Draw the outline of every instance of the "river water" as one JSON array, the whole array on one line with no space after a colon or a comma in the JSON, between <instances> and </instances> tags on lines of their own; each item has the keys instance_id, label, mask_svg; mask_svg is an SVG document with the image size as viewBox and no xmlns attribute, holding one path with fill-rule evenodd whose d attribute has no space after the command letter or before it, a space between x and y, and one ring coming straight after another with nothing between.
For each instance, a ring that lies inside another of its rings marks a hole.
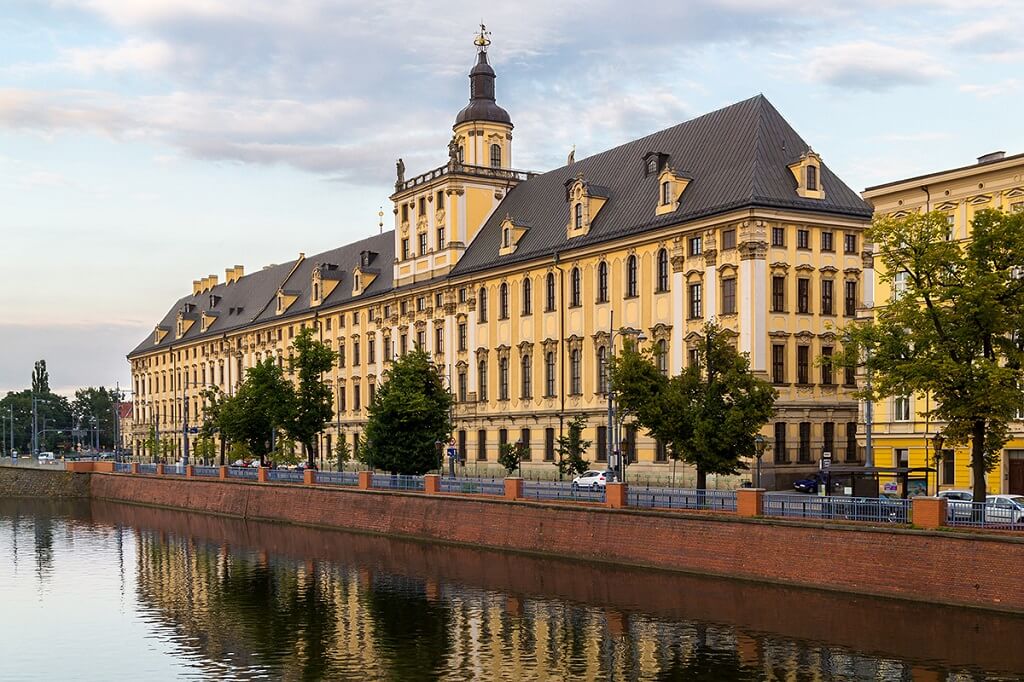
<instances>
[{"instance_id":1,"label":"river water","mask_svg":"<svg viewBox=\"0 0 1024 682\"><path fill-rule=\"evenodd\" d=\"M542 558L98 502L0 500L0 680L611 680L1024 680L1024 617Z\"/></svg>"}]
</instances>

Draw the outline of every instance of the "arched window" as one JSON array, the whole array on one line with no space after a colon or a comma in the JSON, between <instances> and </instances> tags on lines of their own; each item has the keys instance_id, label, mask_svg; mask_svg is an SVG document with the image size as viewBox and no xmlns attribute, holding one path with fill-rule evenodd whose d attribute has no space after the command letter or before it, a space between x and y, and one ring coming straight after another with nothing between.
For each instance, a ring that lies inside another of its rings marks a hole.
<instances>
[{"instance_id":1,"label":"arched window","mask_svg":"<svg viewBox=\"0 0 1024 682\"><path fill-rule=\"evenodd\" d=\"M574 395L578 395L582 393L581 380L581 352L577 349L573 349L570 353L570 394Z\"/></svg>"},{"instance_id":2,"label":"arched window","mask_svg":"<svg viewBox=\"0 0 1024 682\"><path fill-rule=\"evenodd\" d=\"M522 288L522 315L528 315L532 314L532 282L529 278L523 279Z\"/></svg>"},{"instance_id":3,"label":"arched window","mask_svg":"<svg viewBox=\"0 0 1024 682\"><path fill-rule=\"evenodd\" d=\"M482 323L487 321L487 292L486 288L482 287L479 291L478 312L478 322Z\"/></svg>"},{"instance_id":4,"label":"arched window","mask_svg":"<svg viewBox=\"0 0 1024 682\"><path fill-rule=\"evenodd\" d=\"M633 297L637 296L637 259L635 255L630 255L627 260L626 271L626 282L627 280L626 293L626 297Z\"/></svg>"},{"instance_id":5,"label":"arched window","mask_svg":"<svg viewBox=\"0 0 1024 682\"><path fill-rule=\"evenodd\" d=\"M581 229L583 225L583 207L581 202L575 204L575 229Z\"/></svg>"},{"instance_id":6,"label":"arched window","mask_svg":"<svg viewBox=\"0 0 1024 682\"><path fill-rule=\"evenodd\" d=\"M555 279L553 273L548 273L546 277L546 300L545 311L555 311Z\"/></svg>"},{"instance_id":7,"label":"arched window","mask_svg":"<svg viewBox=\"0 0 1024 682\"><path fill-rule=\"evenodd\" d=\"M581 305L581 277L579 267L574 267L571 272L571 285L570 304L573 308Z\"/></svg>"},{"instance_id":8,"label":"arched window","mask_svg":"<svg viewBox=\"0 0 1024 682\"><path fill-rule=\"evenodd\" d=\"M502 152L500 144L492 144L490 147L490 158L491 166L498 169L502 164L501 162Z\"/></svg>"},{"instance_id":9,"label":"arched window","mask_svg":"<svg viewBox=\"0 0 1024 682\"><path fill-rule=\"evenodd\" d=\"M545 397L553 397L555 394L555 387L556 383L555 378L555 352L547 352L545 356Z\"/></svg>"},{"instance_id":10,"label":"arched window","mask_svg":"<svg viewBox=\"0 0 1024 682\"><path fill-rule=\"evenodd\" d=\"M478 363L478 401L487 401L487 362L486 358L481 358Z\"/></svg>"},{"instance_id":11,"label":"arched window","mask_svg":"<svg viewBox=\"0 0 1024 682\"><path fill-rule=\"evenodd\" d=\"M666 292L669 288L669 261L667 249L659 249L657 260L657 292Z\"/></svg>"},{"instance_id":12,"label":"arched window","mask_svg":"<svg viewBox=\"0 0 1024 682\"><path fill-rule=\"evenodd\" d=\"M532 398L532 373L531 356L528 353L521 358L521 398Z\"/></svg>"},{"instance_id":13,"label":"arched window","mask_svg":"<svg viewBox=\"0 0 1024 682\"><path fill-rule=\"evenodd\" d=\"M668 363L667 342L663 339L657 340L656 349L656 358L658 370L662 375L667 376L668 374Z\"/></svg>"},{"instance_id":14,"label":"arched window","mask_svg":"<svg viewBox=\"0 0 1024 682\"><path fill-rule=\"evenodd\" d=\"M809 164L806 168L806 186L807 190L816 191L818 188L817 171L817 167Z\"/></svg>"},{"instance_id":15,"label":"arched window","mask_svg":"<svg viewBox=\"0 0 1024 682\"><path fill-rule=\"evenodd\" d=\"M598 266L598 279L597 283L598 295L598 302L603 303L608 302L608 267L606 262L602 261Z\"/></svg>"},{"instance_id":16,"label":"arched window","mask_svg":"<svg viewBox=\"0 0 1024 682\"><path fill-rule=\"evenodd\" d=\"M508 359L502 356L499 360L499 400L507 400L509 397L509 392Z\"/></svg>"},{"instance_id":17,"label":"arched window","mask_svg":"<svg viewBox=\"0 0 1024 682\"><path fill-rule=\"evenodd\" d=\"M499 319L508 319L509 314L508 299L508 287L507 283L501 283L499 290Z\"/></svg>"},{"instance_id":18,"label":"arched window","mask_svg":"<svg viewBox=\"0 0 1024 682\"><path fill-rule=\"evenodd\" d=\"M503 228L502 239L502 247L509 247L511 244L510 229L506 227L507 228Z\"/></svg>"},{"instance_id":19,"label":"arched window","mask_svg":"<svg viewBox=\"0 0 1024 682\"><path fill-rule=\"evenodd\" d=\"M598 349L598 393L608 393L607 356L607 348L603 346Z\"/></svg>"}]
</instances>

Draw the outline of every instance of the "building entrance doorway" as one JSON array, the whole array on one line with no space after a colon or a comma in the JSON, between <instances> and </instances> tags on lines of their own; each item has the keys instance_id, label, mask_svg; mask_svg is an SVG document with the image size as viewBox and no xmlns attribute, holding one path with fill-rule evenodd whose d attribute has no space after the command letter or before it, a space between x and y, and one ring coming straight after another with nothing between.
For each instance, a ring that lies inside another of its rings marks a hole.
<instances>
[{"instance_id":1,"label":"building entrance doorway","mask_svg":"<svg viewBox=\"0 0 1024 682\"><path fill-rule=\"evenodd\" d=\"M1009 469L1008 493L1024 495L1024 450L1009 450L1007 453Z\"/></svg>"}]
</instances>

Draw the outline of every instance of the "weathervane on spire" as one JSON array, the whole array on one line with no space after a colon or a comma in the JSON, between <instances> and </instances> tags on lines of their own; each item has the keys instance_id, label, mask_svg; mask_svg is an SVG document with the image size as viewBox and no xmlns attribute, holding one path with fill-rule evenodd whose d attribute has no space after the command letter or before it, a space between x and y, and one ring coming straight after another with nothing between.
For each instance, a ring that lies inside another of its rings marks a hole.
<instances>
[{"instance_id":1,"label":"weathervane on spire","mask_svg":"<svg viewBox=\"0 0 1024 682\"><path fill-rule=\"evenodd\" d=\"M480 25L480 29L479 33L474 40L474 44L478 47L480 51L486 51L487 46L491 45L491 41L489 38L491 32L487 30L485 24L481 22Z\"/></svg>"}]
</instances>

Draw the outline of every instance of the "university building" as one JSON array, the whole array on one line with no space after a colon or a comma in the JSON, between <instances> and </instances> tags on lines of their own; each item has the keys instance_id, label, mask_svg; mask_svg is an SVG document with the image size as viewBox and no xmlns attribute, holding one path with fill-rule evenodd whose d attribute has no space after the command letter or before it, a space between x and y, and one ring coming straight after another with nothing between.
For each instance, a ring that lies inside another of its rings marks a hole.
<instances>
[{"instance_id":1,"label":"university building","mask_svg":"<svg viewBox=\"0 0 1024 682\"><path fill-rule=\"evenodd\" d=\"M984 208L1024 213L1024 154L1007 156L1001 151L980 157L975 164L896 181L866 189L862 196L873 204L878 215L904 216L913 212L934 210L946 212L949 239L962 241L970 238L972 222L976 213ZM874 405L874 460L880 466L936 467L939 489L961 488L968 489L974 484L970 465L970 447L942 447L937 458L934 436L942 431L944 424L929 420L925 413L931 408L930 395L910 395L887 399ZM1003 449L998 466L986 479L988 492L1024 494L1024 413L1011 425L1011 439ZM902 285L898 275L891 284L875 273L878 283L873 287L874 297L865 299L867 305L873 308L885 305ZM935 478L929 482L934 494Z\"/></svg>"},{"instance_id":2,"label":"university building","mask_svg":"<svg viewBox=\"0 0 1024 682\"><path fill-rule=\"evenodd\" d=\"M837 331L855 317L873 280L871 249L864 239L872 208L839 179L764 97L760 95L594 155L541 174L514 169L513 119L495 100L495 73L489 62L487 38L480 36L470 79L470 102L457 114L443 164L409 178L399 159L393 201L394 229L341 247L246 274L240 265L198 280L130 354L135 396L135 451L140 454L151 427L174 437L175 453L181 453L184 404L193 423L202 418L201 387L212 384L232 394L250 366L270 357L287 369L293 335L308 325L339 354L337 365L327 378L335 393L336 419L324 429L321 452L329 452L339 437L356 443L375 392L393 358L415 346L426 349L444 370L455 398L455 441L471 472L494 468L501 443L522 440L530 446L527 468L554 468L556 438L576 414L588 419L589 459L601 464L618 444L629 456L632 472L668 474L665 448L626 420L615 437L607 434L607 360L628 333L641 334L658 350L661 371L676 374L691 361L705 321L716 320L749 357L753 371L774 383L779 392L776 417L764 430L771 447L763 459L764 484L781 486L815 468L823 451L838 461L859 462L855 374L830 368L826 357L837 350Z\"/></svg>"}]
</instances>

